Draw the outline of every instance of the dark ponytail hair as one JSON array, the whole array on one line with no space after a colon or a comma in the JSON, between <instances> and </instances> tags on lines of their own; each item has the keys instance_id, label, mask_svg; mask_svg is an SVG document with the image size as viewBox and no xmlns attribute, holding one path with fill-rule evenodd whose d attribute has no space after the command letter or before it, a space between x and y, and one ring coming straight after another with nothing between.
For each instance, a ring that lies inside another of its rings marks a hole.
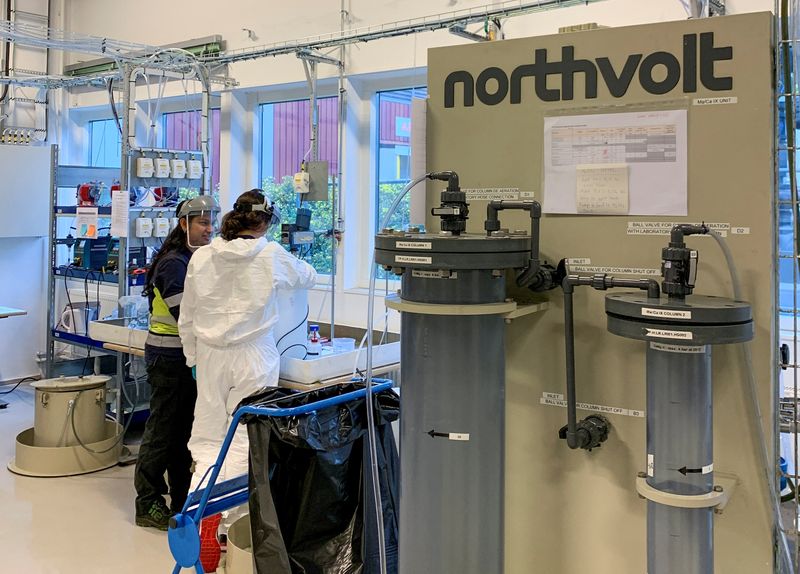
<instances>
[{"instance_id":1,"label":"dark ponytail hair","mask_svg":"<svg viewBox=\"0 0 800 574\"><path fill-rule=\"evenodd\" d=\"M160 260L169 253L187 249L188 236L186 232L182 227L179 220L178 224L165 239L162 245L154 257L147 272L145 287L141 295L146 296L152 292L153 286L152 282L155 270ZM184 202L181 202L176 209L176 216L179 212ZM197 215L189 216L190 223Z\"/></svg>"},{"instance_id":2,"label":"dark ponytail hair","mask_svg":"<svg viewBox=\"0 0 800 574\"><path fill-rule=\"evenodd\" d=\"M249 230L259 230L268 226L271 219L271 215L263 211L239 211L235 208L223 217L221 226L220 235L225 241L230 241L236 238L242 231ZM260 205L265 203L265 195L261 189L253 189L243 193L236 199L236 204L241 205Z\"/></svg>"}]
</instances>

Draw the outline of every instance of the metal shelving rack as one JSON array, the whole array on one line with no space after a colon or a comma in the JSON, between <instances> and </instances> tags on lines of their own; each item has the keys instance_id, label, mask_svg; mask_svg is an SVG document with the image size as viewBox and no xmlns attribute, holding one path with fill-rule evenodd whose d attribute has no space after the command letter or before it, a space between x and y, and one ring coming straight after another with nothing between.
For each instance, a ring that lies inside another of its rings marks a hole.
<instances>
[{"instance_id":1,"label":"metal shelving rack","mask_svg":"<svg viewBox=\"0 0 800 574\"><path fill-rule=\"evenodd\" d=\"M202 85L201 120L201 151L188 151L136 147L134 133L136 105L134 97L137 78L144 71L151 76L161 74L170 79L170 70L161 68L152 69L129 63L121 65L122 87L122 112L119 124L121 135L120 168L103 168L83 166L59 166L58 161L58 146L53 146L51 166L52 176L49 252L50 256L48 288L47 341L46 374L53 377L56 362L55 343L62 343L85 346L90 349L105 350L104 343L83 335L58 330L55 325L57 280L71 278L87 280L92 271L59 264L57 253L58 239L58 219L65 217L76 217L77 205L59 205L59 189L68 188L75 189L77 185L90 181L101 181L109 187L116 181L121 182L121 189L126 192L136 187L153 187L154 183L166 187L197 187L199 194L211 193L210 154L209 146L210 128L210 79L203 65L196 68L196 75ZM91 283L116 284L119 298L130 294L130 288L144 285L144 274L131 275L128 270L130 258L130 238L134 235L135 215L144 212L172 211L175 207L131 206L128 237L118 237L118 268L115 273L94 274ZM133 168L136 158L143 156L156 158L163 156L201 159L204 174L200 180L164 178L140 179ZM123 408L121 390L126 380L127 353L116 353L116 373L114 386L116 391L116 417L121 423ZM98 217L111 218L111 207L98 207Z\"/></svg>"}]
</instances>

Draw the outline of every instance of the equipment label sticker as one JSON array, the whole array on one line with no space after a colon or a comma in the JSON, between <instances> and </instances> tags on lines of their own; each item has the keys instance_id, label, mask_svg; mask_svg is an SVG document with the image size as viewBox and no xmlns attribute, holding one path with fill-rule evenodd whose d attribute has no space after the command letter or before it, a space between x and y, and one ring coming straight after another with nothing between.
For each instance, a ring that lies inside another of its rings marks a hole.
<instances>
[{"instance_id":1,"label":"equipment label sticker","mask_svg":"<svg viewBox=\"0 0 800 574\"><path fill-rule=\"evenodd\" d=\"M432 257L406 256L399 256L395 256L395 262L398 263L420 264L424 264L428 265L432 263Z\"/></svg>"},{"instance_id":2,"label":"equipment label sticker","mask_svg":"<svg viewBox=\"0 0 800 574\"><path fill-rule=\"evenodd\" d=\"M713 463L710 464L702 467L702 474L709 474L713 472L714 465L713 466Z\"/></svg>"},{"instance_id":3,"label":"equipment label sticker","mask_svg":"<svg viewBox=\"0 0 800 574\"><path fill-rule=\"evenodd\" d=\"M465 193L468 201L511 200L519 200L521 195L519 188L462 188L461 191ZM524 192L528 194L533 192Z\"/></svg>"},{"instance_id":4,"label":"equipment label sticker","mask_svg":"<svg viewBox=\"0 0 800 574\"><path fill-rule=\"evenodd\" d=\"M583 265L591 265L591 258L570 258L565 260L565 263L570 266Z\"/></svg>"},{"instance_id":5,"label":"equipment label sticker","mask_svg":"<svg viewBox=\"0 0 800 574\"><path fill-rule=\"evenodd\" d=\"M707 350L705 345L699 346L688 346L664 344L663 343L651 342L650 349L666 352L689 354L704 354Z\"/></svg>"},{"instance_id":6,"label":"equipment label sticker","mask_svg":"<svg viewBox=\"0 0 800 574\"><path fill-rule=\"evenodd\" d=\"M397 249L410 249L431 250L433 245L429 242L398 241L394 244Z\"/></svg>"},{"instance_id":7,"label":"equipment label sticker","mask_svg":"<svg viewBox=\"0 0 800 574\"><path fill-rule=\"evenodd\" d=\"M730 231L731 235L749 235L750 233L750 228L748 227L732 227Z\"/></svg>"},{"instance_id":8,"label":"equipment label sticker","mask_svg":"<svg viewBox=\"0 0 800 574\"><path fill-rule=\"evenodd\" d=\"M672 339L691 340L693 339L693 334L689 332L646 328L646 336L648 337Z\"/></svg>"},{"instance_id":9,"label":"equipment label sticker","mask_svg":"<svg viewBox=\"0 0 800 574\"><path fill-rule=\"evenodd\" d=\"M576 404L577 409L609 414L628 416L642 418L645 416L645 411L625 408L578 402ZM542 396L540 399L540 404L548 406L555 406L565 408L567 407L567 401L563 399L563 396L555 393L551 393L543 392ZM553 397L562 397L559 399Z\"/></svg>"},{"instance_id":10,"label":"equipment label sticker","mask_svg":"<svg viewBox=\"0 0 800 574\"><path fill-rule=\"evenodd\" d=\"M627 235L646 235L669 236L672 229L679 222L664 222L642 221L629 221L627 225ZM731 228L731 223L704 223L707 227L717 232L723 237L727 236ZM692 225L699 225L702 223L699 222ZM703 238L703 235L698 236Z\"/></svg>"},{"instance_id":11,"label":"equipment label sticker","mask_svg":"<svg viewBox=\"0 0 800 574\"><path fill-rule=\"evenodd\" d=\"M654 455L652 454L648 454L647 457L647 476L652 477L654 476L654 470L655 466L654 461Z\"/></svg>"},{"instance_id":12,"label":"equipment label sticker","mask_svg":"<svg viewBox=\"0 0 800 574\"><path fill-rule=\"evenodd\" d=\"M457 272L451 272L449 276L442 276L441 272L437 271L433 271L413 269L412 272L412 277L418 278L435 279L457 279L458 275Z\"/></svg>"},{"instance_id":13,"label":"equipment label sticker","mask_svg":"<svg viewBox=\"0 0 800 574\"><path fill-rule=\"evenodd\" d=\"M660 276L660 270L651 268L610 267L583 265L574 265L569 270L581 273L594 274L598 273L622 275L653 276Z\"/></svg>"},{"instance_id":14,"label":"equipment label sticker","mask_svg":"<svg viewBox=\"0 0 800 574\"><path fill-rule=\"evenodd\" d=\"M693 100L693 104L696 106L713 105L717 105L734 104L738 103L738 98L734 96L728 97L722 97L702 98L698 98Z\"/></svg>"},{"instance_id":15,"label":"equipment label sticker","mask_svg":"<svg viewBox=\"0 0 800 574\"><path fill-rule=\"evenodd\" d=\"M647 308L642 308L641 312L642 316L675 319L691 319L692 315L691 311L682 311L665 309Z\"/></svg>"}]
</instances>

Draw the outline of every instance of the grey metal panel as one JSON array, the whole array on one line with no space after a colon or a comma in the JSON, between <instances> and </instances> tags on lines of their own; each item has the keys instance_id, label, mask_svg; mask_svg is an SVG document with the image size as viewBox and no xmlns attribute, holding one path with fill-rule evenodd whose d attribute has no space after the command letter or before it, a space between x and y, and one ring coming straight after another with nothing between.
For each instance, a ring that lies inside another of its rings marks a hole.
<instances>
[{"instance_id":1,"label":"grey metal panel","mask_svg":"<svg viewBox=\"0 0 800 574\"><path fill-rule=\"evenodd\" d=\"M307 201L329 201L329 163L326 161L310 161L306 163L306 169L309 174L309 193L302 198Z\"/></svg>"}]
</instances>

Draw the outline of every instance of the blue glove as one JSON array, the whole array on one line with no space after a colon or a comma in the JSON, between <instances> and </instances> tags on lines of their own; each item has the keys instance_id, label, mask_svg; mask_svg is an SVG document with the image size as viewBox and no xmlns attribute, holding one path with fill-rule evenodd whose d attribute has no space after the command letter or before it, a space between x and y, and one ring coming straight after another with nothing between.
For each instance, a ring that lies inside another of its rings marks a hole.
<instances>
[{"instance_id":1,"label":"blue glove","mask_svg":"<svg viewBox=\"0 0 800 574\"><path fill-rule=\"evenodd\" d=\"M195 366L194 365L191 369L192 375L195 381L196 379L197 381L197 367Z\"/></svg>"}]
</instances>

